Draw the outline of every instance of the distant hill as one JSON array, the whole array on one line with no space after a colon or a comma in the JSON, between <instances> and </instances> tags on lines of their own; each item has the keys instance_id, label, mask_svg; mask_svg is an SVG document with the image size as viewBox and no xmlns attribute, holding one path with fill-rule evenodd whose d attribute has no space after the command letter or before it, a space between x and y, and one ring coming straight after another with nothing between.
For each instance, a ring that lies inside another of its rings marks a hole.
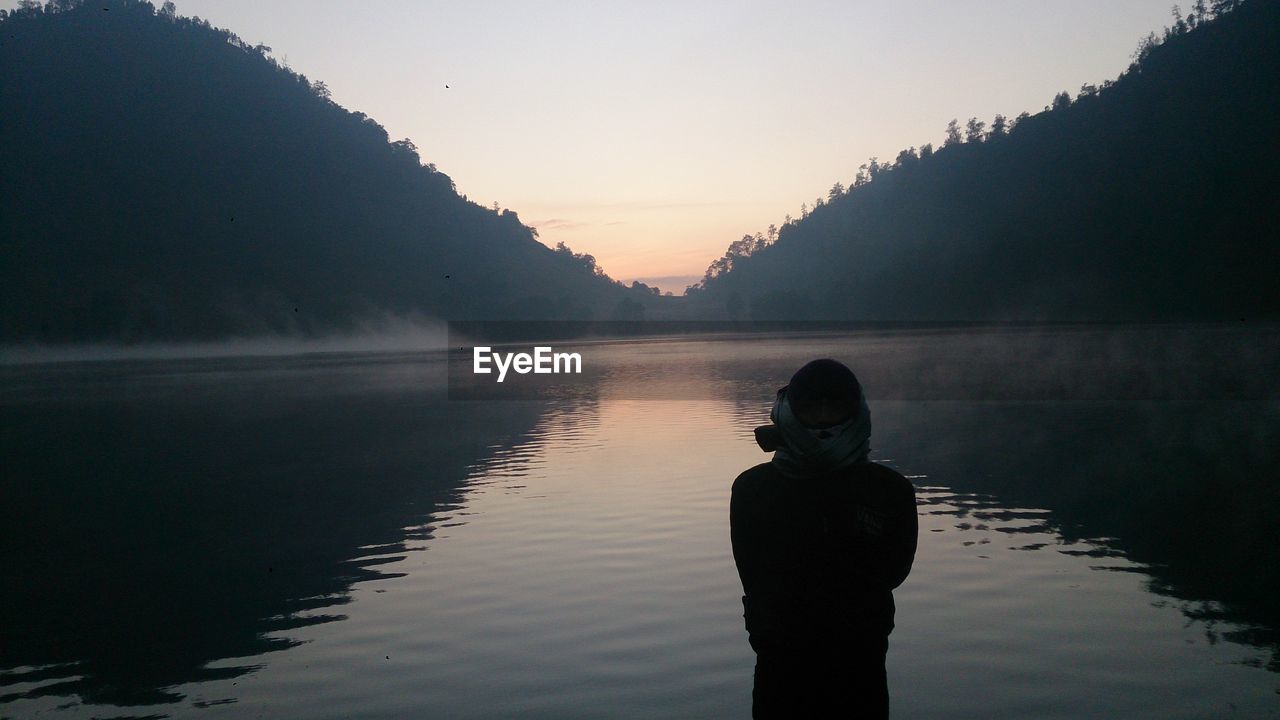
<instances>
[{"instance_id":1,"label":"distant hill","mask_svg":"<svg viewBox=\"0 0 1280 720\"><path fill-rule=\"evenodd\" d=\"M422 160L409 140L393 142L373 119L334 104L325 86L278 64L263 46L251 47L229 32L138 0L56 0L44 6L31 1L0 17L0 341L215 339L233 335L290 332L312 335L362 326L391 313L444 318L553 318L633 316L650 296L608 280L589 256L547 249L512 211L484 208L458 195L450 178Z\"/></svg>"},{"instance_id":2,"label":"distant hill","mask_svg":"<svg viewBox=\"0 0 1280 720\"><path fill-rule=\"evenodd\" d=\"M781 229L736 241L688 294L698 313L733 317L902 320L1215 320L1280 316L1280 6L1274 0L1220 0L1209 7L1199 1L1159 37L1153 35L1141 44L1132 66L1116 80L1059 95L1043 113L952 124L944 146L904 150L893 162L868 162L848 189L839 184Z\"/></svg>"}]
</instances>

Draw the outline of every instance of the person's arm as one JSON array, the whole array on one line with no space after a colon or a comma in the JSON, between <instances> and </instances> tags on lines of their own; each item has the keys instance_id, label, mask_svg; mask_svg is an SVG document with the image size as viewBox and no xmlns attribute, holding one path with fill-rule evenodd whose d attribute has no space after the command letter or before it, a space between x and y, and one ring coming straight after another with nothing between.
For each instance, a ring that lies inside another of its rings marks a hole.
<instances>
[{"instance_id":1,"label":"person's arm","mask_svg":"<svg viewBox=\"0 0 1280 720\"><path fill-rule=\"evenodd\" d=\"M745 595L756 585L757 567L759 553L757 548L758 540L751 528L750 507L751 509L750 492L744 473L737 478L732 486L730 508L730 525L732 552Z\"/></svg>"},{"instance_id":2,"label":"person's arm","mask_svg":"<svg viewBox=\"0 0 1280 720\"><path fill-rule=\"evenodd\" d=\"M884 579L889 589L897 588L907 577L913 564L918 541L918 520L914 489L909 480L902 478L901 489L895 493L891 525L888 531L888 551L885 558Z\"/></svg>"},{"instance_id":3,"label":"person's arm","mask_svg":"<svg viewBox=\"0 0 1280 720\"><path fill-rule=\"evenodd\" d=\"M772 589L778 582L765 576L767 518L762 507L763 502L752 479L744 473L734 482L730 505L730 525L732 550L744 593L742 598L745 624L751 646L757 653L787 643L787 634L782 622L780 610Z\"/></svg>"},{"instance_id":4,"label":"person's arm","mask_svg":"<svg viewBox=\"0 0 1280 720\"><path fill-rule=\"evenodd\" d=\"M874 541L861 546L850 559L855 573L873 586L891 590L901 585L910 572L917 546L918 520L913 487L908 480L895 473L888 496L875 513L880 524L880 531Z\"/></svg>"}]
</instances>

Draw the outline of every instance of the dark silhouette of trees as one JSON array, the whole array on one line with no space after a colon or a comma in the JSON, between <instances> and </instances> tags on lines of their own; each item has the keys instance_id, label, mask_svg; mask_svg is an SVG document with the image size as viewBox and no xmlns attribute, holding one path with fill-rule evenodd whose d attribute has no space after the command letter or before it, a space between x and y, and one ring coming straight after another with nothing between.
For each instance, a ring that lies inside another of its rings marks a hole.
<instances>
[{"instance_id":1,"label":"dark silhouette of trees","mask_svg":"<svg viewBox=\"0 0 1280 720\"><path fill-rule=\"evenodd\" d=\"M374 119L338 106L324 81L310 80L271 56L271 48L178 13L170 2L160 8L138 0L55 0L44 5L30 0L0 16L0 308L0 340L215 339L235 334L282 333L317 334L377 324L388 312L447 318L583 317L583 308L611 308L626 296L643 304L658 302L652 293L630 290L609 279L591 256L543 246L513 212L471 203L408 139L393 141Z\"/></svg>"},{"instance_id":2,"label":"dark silhouette of trees","mask_svg":"<svg viewBox=\"0 0 1280 720\"><path fill-rule=\"evenodd\" d=\"M325 83L317 80L312 82L311 87L313 93L318 97L324 100L331 100L331 92Z\"/></svg>"},{"instance_id":3,"label":"dark silhouette of trees","mask_svg":"<svg viewBox=\"0 0 1280 720\"><path fill-rule=\"evenodd\" d=\"M1263 0L1220 0L1175 13L1171 26L1142 40L1130 66L1117 79L1082 86L1078 97L1059 92L1042 113L994 116L989 127L978 119L948 122L942 146L902 150L890 165L873 160L860 167L849 187L811 208L802 204L800 220L786 219L775 240L756 247L736 242L688 295L693 313L721 314L735 296L752 318L920 320L1074 320L1231 319L1280 316L1280 294L1271 289L1280 273L1280 216L1272 210L1280 201L1280 119L1273 106L1280 89L1280 3Z\"/></svg>"},{"instance_id":4,"label":"dark silhouette of trees","mask_svg":"<svg viewBox=\"0 0 1280 720\"><path fill-rule=\"evenodd\" d=\"M974 117L969 119L966 125L965 136L965 142L974 143L983 142L985 138L985 131L986 123Z\"/></svg>"},{"instance_id":5,"label":"dark silhouette of trees","mask_svg":"<svg viewBox=\"0 0 1280 720\"><path fill-rule=\"evenodd\" d=\"M740 294L736 290L730 291L726 303L726 309L728 316L731 320L738 320L742 318L745 305Z\"/></svg>"},{"instance_id":6,"label":"dark silhouette of trees","mask_svg":"<svg viewBox=\"0 0 1280 720\"><path fill-rule=\"evenodd\" d=\"M704 277L704 281L712 279L732 270L736 262L761 250L768 245L771 241L762 234L758 233L754 235L745 235L740 239L730 244L724 255L710 265ZM802 211L807 212L803 204Z\"/></svg>"},{"instance_id":7,"label":"dark silhouette of trees","mask_svg":"<svg viewBox=\"0 0 1280 720\"><path fill-rule=\"evenodd\" d=\"M638 281L633 281L629 288L648 294L657 296L662 294L660 288L656 286L650 286L645 283Z\"/></svg>"},{"instance_id":8,"label":"dark silhouette of trees","mask_svg":"<svg viewBox=\"0 0 1280 720\"><path fill-rule=\"evenodd\" d=\"M948 123L943 146L945 147L960 144L963 140L957 119L953 119Z\"/></svg>"},{"instance_id":9,"label":"dark silhouette of trees","mask_svg":"<svg viewBox=\"0 0 1280 720\"><path fill-rule=\"evenodd\" d=\"M569 262L580 267L592 276L605 277L605 272L598 264L593 255L582 253L574 253L564 242L558 242L554 249L555 253L564 258Z\"/></svg>"},{"instance_id":10,"label":"dark silhouette of trees","mask_svg":"<svg viewBox=\"0 0 1280 720\"><path fill-rule=\"evenodd\" d=\"M618 301L612 314L611 319L617 321L640 321L644 319L645 313L645 307L637 300L630 297L624 297Z\"/></svg>"},{"instance_id":11,"label":"dark silhouette of trees","mask_svg":"<svg viewBox=\"0 0 1280 720\"><path fill-rule=\"evenodd\" d=\"M999 138L1005 136L1009 129L1007 120L1004 115L996 114L993 119L990 130L988 134L988 139Z\"/></svg>"}]
</instances>

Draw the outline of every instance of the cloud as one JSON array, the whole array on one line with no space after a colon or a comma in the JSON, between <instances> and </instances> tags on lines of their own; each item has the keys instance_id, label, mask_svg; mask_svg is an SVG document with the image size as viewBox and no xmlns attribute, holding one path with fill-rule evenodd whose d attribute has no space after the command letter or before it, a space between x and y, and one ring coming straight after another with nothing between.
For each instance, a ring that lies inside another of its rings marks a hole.
<instances>
[{"instance_id":1,"label":"cloud","mask_svg":"<svg viewBox=\"0 0 1280 720\"><path fill-rule=\"evenodd\" d=\"M562 210L583 210L596 211L600 210L638 212L661 211L676 209L687 209L734 208L752 206L759 203L748 201L621 201L556 204L548 204L544 207Z\"/></svg>"},{"instance_id":2,"label":"cloud","mask_svg":"<svg viewBox=\"0 0 1280 720\"><path fill-rule=\"evenodd\" d=\"M584 223L562 218L550 218L543 220L536 221L529 223L534 227L540 230L564 230L581 228L590 225L590 223Z\"/></svg>"},{"instance_id":3,"label":"cloud","mask_svg":"<svg viewBox=\"0 0 1280 720\"><path fill-rule=\"evenodd\" d=\"M630 283L637 280L647 285L659 287L663 292L670 291L676 294L682 294L685 288L696 283L702 279L702 275L666 275L660 276L634 277L623 280L624 284L630 285Z\"/></svg>"}]
</instances>

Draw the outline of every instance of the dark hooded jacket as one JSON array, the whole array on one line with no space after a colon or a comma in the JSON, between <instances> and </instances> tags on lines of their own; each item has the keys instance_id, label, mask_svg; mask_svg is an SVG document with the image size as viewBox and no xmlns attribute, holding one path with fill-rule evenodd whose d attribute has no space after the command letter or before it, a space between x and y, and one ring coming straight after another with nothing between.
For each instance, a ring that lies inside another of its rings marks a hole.
<instances>
[{"instance_id":1,"label":"dark hooded jacket","mask_svg":"<svg viewBox=\"0 0 1280 720\"><path fill-rule=\"evenodd\" d=\"M751 646L758 652L809 652L870 638L882 641L893 628L894 607L892 592L910 572L917 544L917 522L914 489L910 481L885 465L863 461L819 475L801 478L785 476L774 463L762 463L742 473L733 483L730 516L732 548L744 590L744 613Z\"/></svg>"}]
</instances>

